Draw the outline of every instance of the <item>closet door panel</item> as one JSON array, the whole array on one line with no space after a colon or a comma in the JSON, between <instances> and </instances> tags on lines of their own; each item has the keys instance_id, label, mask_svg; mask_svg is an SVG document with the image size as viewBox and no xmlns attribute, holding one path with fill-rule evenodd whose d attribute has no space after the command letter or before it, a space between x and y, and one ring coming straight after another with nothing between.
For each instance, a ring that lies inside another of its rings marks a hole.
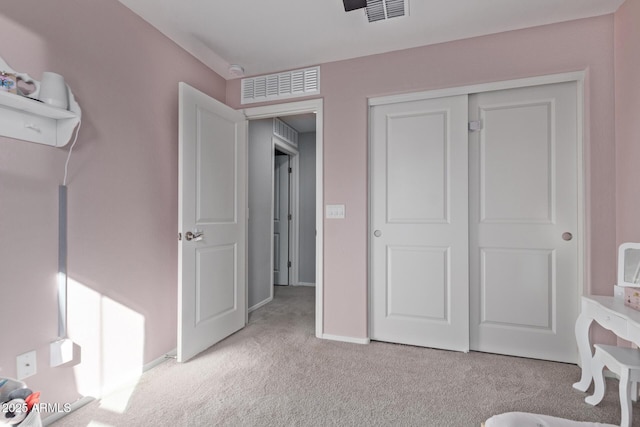
<instances>
[{"instance_id":1,"label":"closet door panel","mask_svg":"<svg viewBox=\"0 0 640 427\"><path fill-rule=\"evenodd\" d=\"M468 213L467 190L468 181L467 146L467 96L457 96L430 100L384 105L372 107L371 116L370 174L371 196L370 248L371 252L371 339L463 351L468 351Z\"/></svg>"},{"instance_id":2,"label":"closet door panel","mask_svg":"<svg viewBox=\"0 0 640 427\"><path fill-rule=\"evenodd\" d=\"M470 325L471 349L495 353L575 363L577 358L574 328L578 307L577 277L578 269L577 239L565 240L561 237L566 231L578 237L577 220L578 209L577 184L577 131L576 82L572 82L481 93L469 97L469 119L482 121L482 130L470 133Z\"/></svg>"},{"instance_id":3,"label":"closet door panel","mask_svg":"<svg viewBox=\"0 0 640 427\"><path fill-rule=\"evenodd\" d=\"M425 223L446 221L447 191L447 140L446 135L447 113L442 111L420 113L391 115L387 117L388 138L387 143L387 223Z\"/></svg>"}]
</instances>

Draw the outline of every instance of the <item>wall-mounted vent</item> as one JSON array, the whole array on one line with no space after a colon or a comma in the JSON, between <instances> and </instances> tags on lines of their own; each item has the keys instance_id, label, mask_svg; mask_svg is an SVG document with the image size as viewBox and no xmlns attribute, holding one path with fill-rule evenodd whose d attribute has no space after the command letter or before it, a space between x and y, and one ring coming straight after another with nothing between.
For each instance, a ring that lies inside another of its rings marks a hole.
<instances>
[{"instance_id":1,"label":"wall-mounted vent","mask_svg":"<svg viewBox=\"0 0 640 427\"><path fill-rule=\"evenodd\" d=\"M310 68L296 70L274 74L242 79L241 88L241 103L244 104L268 101L320 94L320 67L312 67Z\"/></svg>"},{"instance_id":2,"label":"wall-mounted vent","mask_svg":"<svg viewBox=\"0 0 640 427\"><path fill-rule=\"evenodd\" d=\"M366 12L369 22L373 22L402 16L408 15L408 0L367 0Z\"/></svg>"},{"instance_id":3,"label":"wall-mounted vent","mask_svg":"<svg viewBox=\"0 0 640 427\"><path fill-rule=\"evenodd\" d=\"M298 132L293 128L278 118L274 118L273 123L273 132L276 136L293 145L297 147L298 145Z\"/></svg>"}]
</instances>

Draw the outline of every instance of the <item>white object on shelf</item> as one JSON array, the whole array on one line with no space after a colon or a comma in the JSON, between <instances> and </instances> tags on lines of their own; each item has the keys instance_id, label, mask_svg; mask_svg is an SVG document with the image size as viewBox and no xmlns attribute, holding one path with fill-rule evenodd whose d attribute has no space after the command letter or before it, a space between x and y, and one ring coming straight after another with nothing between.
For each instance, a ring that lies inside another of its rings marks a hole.
<instances>
[{"instance_id":1,"label":"white object on shelf","mask_svg":"<svg viewBox=\"0 0 640 427\"><path fill-rule=\"evenodd\" d=\"M40 88L40 83L24 73L15 72L0 56L0 70L16 74L23 81L34 85L35 91L26 96L0 91L0 135L12 138L59 147L65 146L70 140L74 130L80 121L81 117L81 110L68 85L69 110L58 108L43 103L37 100Z\"/></svg>"}]
</instances>

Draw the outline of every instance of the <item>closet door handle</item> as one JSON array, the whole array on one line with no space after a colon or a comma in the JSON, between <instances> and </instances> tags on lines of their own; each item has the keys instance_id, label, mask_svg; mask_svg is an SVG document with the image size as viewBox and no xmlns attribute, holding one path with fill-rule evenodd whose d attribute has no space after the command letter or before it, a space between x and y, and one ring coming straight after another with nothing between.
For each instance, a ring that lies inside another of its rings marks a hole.
<instances>
[{"instance_id":1,"label":"closet door handle","mask_svg":"<svg viewBox=\"0 0 640 427\"><path fill-rule=\"evenodd\" d=\"M375 237L380 237L382 234L383 233L379 230L375 230L373 234L374 234Z\"/></svg>"},{"instance_id":2,"label":"closet door handle","mask_svg":"<svg viewBox=\"0 0 640 427\"><path fill-rule=\"evenodd\" d=\"M562 239L566 241L568 241L572 240L573 236L572 233L568 232L564 232L562 235Z\"/></svg>"}]
</instances>

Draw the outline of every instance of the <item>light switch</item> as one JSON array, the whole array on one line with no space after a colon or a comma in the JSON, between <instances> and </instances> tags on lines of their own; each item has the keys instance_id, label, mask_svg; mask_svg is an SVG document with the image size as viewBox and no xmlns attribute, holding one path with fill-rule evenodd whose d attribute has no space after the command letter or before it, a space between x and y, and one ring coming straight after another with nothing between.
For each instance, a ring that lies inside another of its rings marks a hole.
<instances>
[{"instance_id":1,"label":"light switch","mask_svg":"<svg viewBox=\"0 0 640 427\"><path fill-rule=\"evenodd\" d=\"M326 218L329 219L344 219L345 217L345 205L343 204L339 204L335 205L326 205Z\"/></svg>"}]
</instances>

